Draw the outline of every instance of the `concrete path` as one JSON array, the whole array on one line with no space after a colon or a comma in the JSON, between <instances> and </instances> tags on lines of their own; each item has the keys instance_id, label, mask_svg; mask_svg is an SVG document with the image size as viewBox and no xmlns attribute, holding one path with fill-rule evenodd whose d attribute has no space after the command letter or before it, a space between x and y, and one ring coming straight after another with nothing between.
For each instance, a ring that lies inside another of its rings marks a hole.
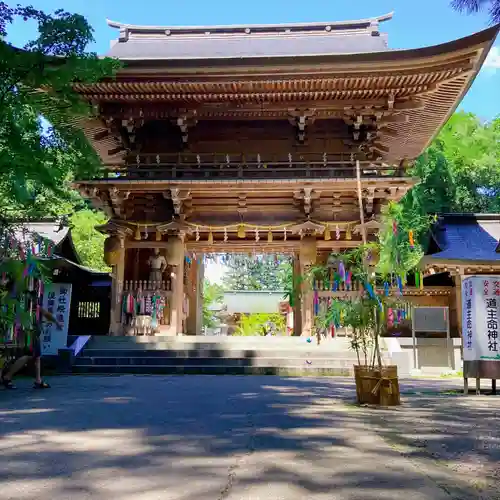
<instances>
[{"instance_id":1,"label":"concrete path","mask_svg":"<svg viewBox=\"0 0 500 500\"><path fill-rule=\"evenodd\" d=\"M444 455L438 459L424 452L416 430L417 423L423 426L422 439L436 447L440 439L451 443L456 430L458 439L467 439L457 448L465 455L478 454L474 437L464 435L476 414L483 422L500 412L500 398L491 398L478 415L473 406L486 398L437 395L437 391L460 386L460 381L428 380L402 382L405 404L400 410L370 410L352 405L354 390L352 380L339 378L297 379L273 377L189 376L182 377L122 376L118 377L58 377L51 380L53 389L41 392L32 391L29 381L21 381L18 391L0 391L0 499L67 500L93 499L148 500L355 500L436 500L456 498L500 498L489 486L490 469L475 469L475 477L485 471L485 480L478 486L462 471L445 464L458 458ZM491 466L494 453L481 450L482 463ZM461 405L461 416L454 419L452 409ZM498 420L490 430L498 438ZM446 411L440 422L440 410L444 404ZM438 425L427 421L429 414Z\"/></svg>"}]
</instances>

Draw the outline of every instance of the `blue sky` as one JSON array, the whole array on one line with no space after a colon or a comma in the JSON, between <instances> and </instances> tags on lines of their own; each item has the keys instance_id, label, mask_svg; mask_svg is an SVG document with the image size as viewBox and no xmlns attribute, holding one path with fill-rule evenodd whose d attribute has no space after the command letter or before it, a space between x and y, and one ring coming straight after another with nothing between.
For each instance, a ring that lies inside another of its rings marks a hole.
<instances>
[{"instance_id":1,"label":"blue sky","mask_svg":"<svg viewBox=\"0 0 500 500\"><path fill-rule=\"evenodd\" d=\"M486 13L470 16L454 12L449 6L450 0L421 0L417 2L406 0L358 0L354 1L336 0L252 0L247 2L231 0L79 0L32 0L28 2L37 8L52 11L63 6L66 10L84 15L94 27L96 41L91 48L101 54L106 52L112 39L117 37L117 32L106 25L106 18L130 24L175 25L241 24L330 21L365 18L395 11L394 18L382 25L382 30L389 33L389 47L394 48L412 48L437 44L465 36L489 27ZM464 110L474 112L484 119L490 119L500 114L500 38L491 52L486 66L477 78L461 106ZM21 44L33 34L25 23L17 23L8 35L11 42Z\"/></svg>"}]
</instances>

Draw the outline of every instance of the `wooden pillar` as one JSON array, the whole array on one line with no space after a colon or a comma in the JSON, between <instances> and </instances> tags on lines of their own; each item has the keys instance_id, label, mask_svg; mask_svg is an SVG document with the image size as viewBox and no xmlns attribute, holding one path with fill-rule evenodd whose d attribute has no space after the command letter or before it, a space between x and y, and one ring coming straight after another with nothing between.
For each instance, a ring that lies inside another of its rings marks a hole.
<instances>
[{"instance_id":1,"label":"wooden pillar","mask_svg":"<svg viewBox=\"0 0 500 500\"><path fill-rule=\"evenodd\" d=\"M305 281L302 284L302 291L301 318L302 322L301 335L306 336L310 336L314 334L314 293L309 283ZM300 267L301 275L305 276L309 267L315 263L317 250L316 238L313 236L306 236L301 240L300 255Z\"/></svg>"},{"instance_id":2,"label":"wooden pillar","mask_svg":"<svg viewBox=\"0 0 500 500\"><path fill-rule=\"evenodd\" d=\"M169 333L172 335L178 335L183 333L183 319L184 291L184 271L185 245L183 239L179 237L171 237L168 242L168 261L170 265L174 267L172 279L171 315Z\"/></svg>"},{"instance_id":3,"label":"wooden pillar","mask_svg":"<svg viewBox=\"0 0 500 500\"><path fill-rule=\"evenodd\" d=\"M361 233L363 244L366 245L367 239L366 228L364 222L364 211L362 194L361 175L360 163L359 160L356 160L356 166L357 186L357 190L359 209L360 217Z\"/></svg>"},{"instance_id":4,"label":"wooden pillar","mask_svg":"<svg viewBox=\"0 0 500 500\"><path fill-rule=\"evenodd\" d=\"M293 261L293 271L292 278L294 287L293 291L295 292L294 301L293 313L294 317L294 336L300 336L302 333L302 302L301 291L299 287L301 277L300 270L300 260L299 255L295 255Z\"/></svg>"},{"instance_id":5,"label":"wooden pillar","mask_svg":"<svg viewBox=\"0 0 500 500\"><path fill-rule=\"evenodd\" d=\"M119 241L120 243L118 253L117 262L113 269L112 278L111 303L110 326L110 335L118 336L122 334L123 330L121 322L122 304L122 296L124 279L125 265L125 241L124 237L119 237Z\"/></svg>"},{"instance_id":6,"label":"wooden pillar","mask_svg":"<svg viewBox=\"0 0 500 500\"><path fill-rule=\"evenodd\" d=\"M185 333L189 335L201 335L202 327L203 286L204 278L204 266L203 259L198 257L197 259L192 261L188 288L186 292L189 302L189 313L186 322L186 329Z\"/></svg>"}]
</instances>

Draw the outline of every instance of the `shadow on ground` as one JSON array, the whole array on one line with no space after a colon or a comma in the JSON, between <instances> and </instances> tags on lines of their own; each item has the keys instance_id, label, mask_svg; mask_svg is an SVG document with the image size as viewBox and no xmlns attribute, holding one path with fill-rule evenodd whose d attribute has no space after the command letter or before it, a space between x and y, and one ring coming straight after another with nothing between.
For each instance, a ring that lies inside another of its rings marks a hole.
<instances>
[{"instance_id":1,"label":"shadow on ground","mask_svg":"<svg viewBox=\"0 0 500 500\"><path fill-rule=\"evenodd\" d=\"M429 395L441 384L426 382L427 396L414 395L422 384L415 382L402 387L408 393L402 410L369 410L351 405L354 394L353 382L343 379L297 379L273 377L202 376L178 377L121 376L117 377L58 377L53 380L53 390L32 393L28 382L16 392L0 391L0 498L50 500L87 498L120 499L232 500L373 499L438 500L442 498L475 498L482 488L487 494L492 470L498 468L498 420L499 398L482 403L484 398ZM473 474L478 478L485 473L484 482L473 487L466 473L455 468L457 458L483 464ZM438 458L431 454L442 451Z\"/></svg>"}]
</instances>

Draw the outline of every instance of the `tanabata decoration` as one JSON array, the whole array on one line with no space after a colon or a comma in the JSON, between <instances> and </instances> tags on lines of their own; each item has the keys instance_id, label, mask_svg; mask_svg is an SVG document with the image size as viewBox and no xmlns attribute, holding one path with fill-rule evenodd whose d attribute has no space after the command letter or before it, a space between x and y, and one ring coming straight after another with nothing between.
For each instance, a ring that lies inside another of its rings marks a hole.
<instances>
[{"instance_id":1,"label":"tanabata decoration","mask_svg":"<svg viewBox=\"0 0 500 500\"><path fill-rule=\"evenodd\" d=\"M394 315L393 310L392 308L388 308L387 319L387 325L390 329L391 328L394 326Z\"/></svg>"},{"instance_id":2,"label":"tanabata decoration","mask_svg":"<svg viewBox=\"0 0 500 500\"><path fill-rule=\"evenodd\" d=\"M344 281L345 281L346 276L346 272L345 267L343 262L340 262L339 265L338 272L341 280Z\"/></svg>"},{"instance_id":3,"label":"tanabata decoration","mask_svg":"<svg viewBox=\"0 0 500 500\"><path fill-rule=\"evenodd\" d=\"M130 293L128 293L124 295L123 300L123 312L127 314L134 314L136 310L136 302L134 296Z\"/></svg>"},{"instance_id":4,"label":"tanabata decoration","mask_svg":"<svg viewBox=\"0 0 500 500\"><path fill-rule=\"evenodd\" d=\"M414 235L412 230L410 230L409 233L409 243L411 248L413 249L415 245L414 244Z\"/></svg>"},{"instance_id":5,"label":"tanabata decoration","mask_svg":"<svg viewBox=\"0 0 500 500\"><path fill-rule=\"evenodd\" d=\"M400 294L403 294L403 281L400 275L396 277L397 284Z\"/></svg>"}]
</instances>

